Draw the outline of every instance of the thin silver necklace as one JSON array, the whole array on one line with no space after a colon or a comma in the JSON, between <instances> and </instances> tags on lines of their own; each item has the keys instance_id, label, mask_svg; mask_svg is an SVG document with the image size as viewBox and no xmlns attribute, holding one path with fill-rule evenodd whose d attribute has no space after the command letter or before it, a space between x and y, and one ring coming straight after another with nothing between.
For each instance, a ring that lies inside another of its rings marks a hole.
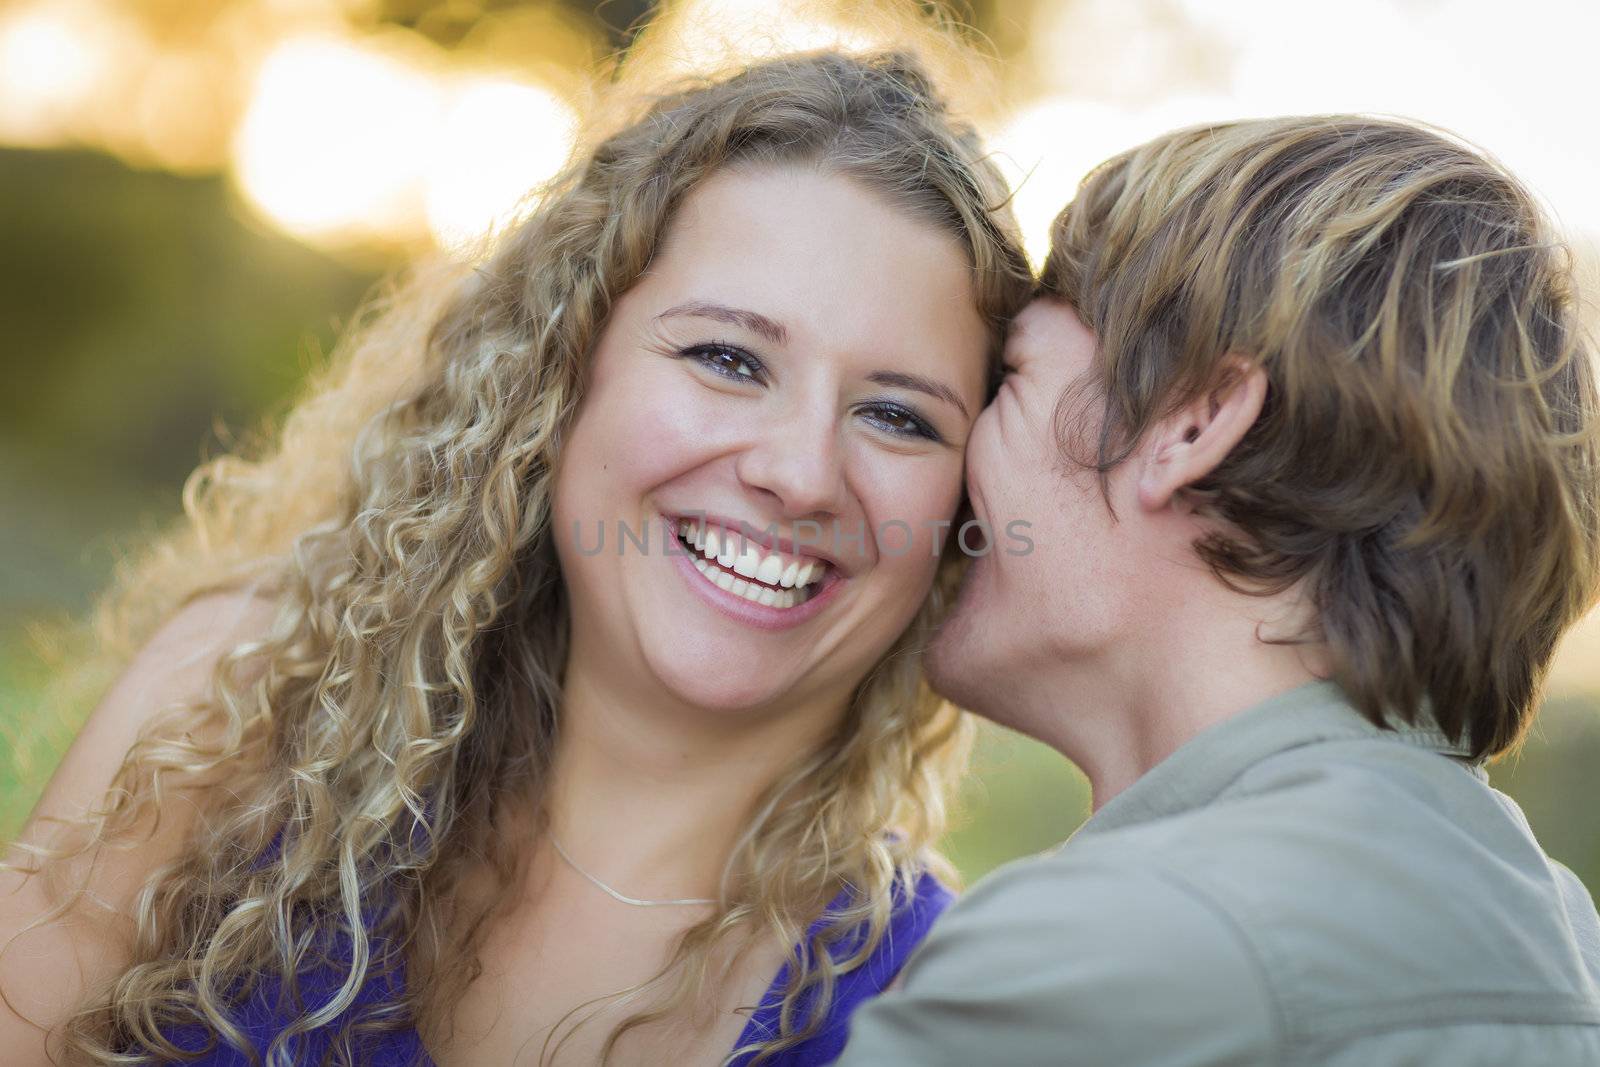
<instances>
[{"instance_id":1,"label":"thin silver necklace","mask_svg":"<svg viewBox=\"0 0 1600 1067\"><path fill-rule=\"evenodd\" d=\"M547 830L549 839L559 855L573 870L613 898L622 903L637 907L686 906L708 905L718 903L717 899L705 898L661 899L655 900L634 898L621 893L604 882L578 864L566 851L555 836Z\"/></svg>"}]
</instances>

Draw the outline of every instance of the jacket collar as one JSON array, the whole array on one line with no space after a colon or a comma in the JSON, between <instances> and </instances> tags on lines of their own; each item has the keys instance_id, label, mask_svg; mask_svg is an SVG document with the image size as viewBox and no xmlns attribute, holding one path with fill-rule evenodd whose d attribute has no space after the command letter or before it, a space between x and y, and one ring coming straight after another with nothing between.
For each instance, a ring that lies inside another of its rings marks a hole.
<instances>
[{"instance_id":1,"label":"jacket collar","mask_svg":"<svg viewBox=\"0 0 1600 1067\"><path fill-rule=\"evenodd\" d=\"M1317 680L1277 694L1198 734L1102 807L1077 832L1090 835L1199 808L1209 804L1249 768L1273 755L1306 745L1329 741L1376 739L1422 748L1460 759L1471 772L1487 782L1487 775L1480 764L1471 762L1466 744L1443 733L1424 709L1415 725L1392 719L1389 728L1381 728L1356 710L1336 683Z\"/></svg>"}]
</instances>

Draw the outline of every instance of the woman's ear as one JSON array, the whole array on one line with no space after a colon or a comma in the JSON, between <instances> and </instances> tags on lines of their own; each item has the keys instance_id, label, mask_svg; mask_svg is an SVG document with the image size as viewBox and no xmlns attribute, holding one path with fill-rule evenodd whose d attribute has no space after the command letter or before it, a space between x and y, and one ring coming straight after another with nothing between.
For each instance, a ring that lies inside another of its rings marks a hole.
<instances>
[{"instance_id":1,"label":"woman's ear","mask_svg":"<svg viewBox=\"0 0 1600 1067\"><path fill-rule=\"evenodd\" d=\"M1139 506L1152 511L1167 507L1179 491L1210 474L1246 434L1261 412L1267 393L1267 376L1260 366L1234 354L1224 359L1215 384L1152 428L1149 445L1145 447L1138 487Z\"/></svg>"}]
</instances>

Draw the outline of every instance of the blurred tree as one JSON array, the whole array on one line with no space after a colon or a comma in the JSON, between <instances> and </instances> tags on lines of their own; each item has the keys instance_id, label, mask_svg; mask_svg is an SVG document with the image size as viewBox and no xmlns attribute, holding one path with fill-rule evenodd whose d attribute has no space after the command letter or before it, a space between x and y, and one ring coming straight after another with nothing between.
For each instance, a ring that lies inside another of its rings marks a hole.
<instances>
[{"instance_id":1,"label":"blurred tree","mask_svg":"<svg viewBox=\"0 0 1600 1067\"><path fill-rule=\"evenodd\" d=\"M603 32L611 48L626 47L639 27L649 19L660 5L658 0L600 0L593 2L578 0L555 0L542 4L530 4L523 0L379 0L374 9L375 20L416 29L447 48L455 46L487 18L515 15L530 8L549 7L565 9L570 15L594 22Z\"/></svg>"},{"instance_id":2,"label":"blurred tree","mask_svg":"<svg viewBox=\"0 0 1600 1067\"><path fill-rule=\"evenodd\" d=\"M0 524L0 609L22 610L20 601L57 600L47 585L61 578L59 552L127 523L160 490L166 510L217 421L235 428L283 405L312 359L331 346L339 323L375 277L242 221L222 178L190 179L133 170L101 154L0 151L0 232L7 236L0 262L0 320L7 324L0 350L0 494L8 504ZM82 581L92 587L100 575L87 572Z\"/></svg>"}]
</instances>

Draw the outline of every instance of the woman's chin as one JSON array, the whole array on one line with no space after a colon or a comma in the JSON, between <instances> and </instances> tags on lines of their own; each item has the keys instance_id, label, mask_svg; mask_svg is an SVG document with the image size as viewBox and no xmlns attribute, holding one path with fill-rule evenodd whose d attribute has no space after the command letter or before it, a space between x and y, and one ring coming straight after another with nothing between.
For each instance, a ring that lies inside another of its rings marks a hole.
<instances>
[{"instance_id":1,"label":"woman's chin","mask_svg":"<svg viewBox=\"0 0 1600 1067\"><path fill-rule=\"evenodd\" d=\"M781 702L792 686L775 678L772 671L760 669L749 661L739 662L737 655L706 657L673 655L668 663L657 664L655 672L666 690L682 704L707 711L732 715L754 712Z\"/></svg>"}]
</instances>

